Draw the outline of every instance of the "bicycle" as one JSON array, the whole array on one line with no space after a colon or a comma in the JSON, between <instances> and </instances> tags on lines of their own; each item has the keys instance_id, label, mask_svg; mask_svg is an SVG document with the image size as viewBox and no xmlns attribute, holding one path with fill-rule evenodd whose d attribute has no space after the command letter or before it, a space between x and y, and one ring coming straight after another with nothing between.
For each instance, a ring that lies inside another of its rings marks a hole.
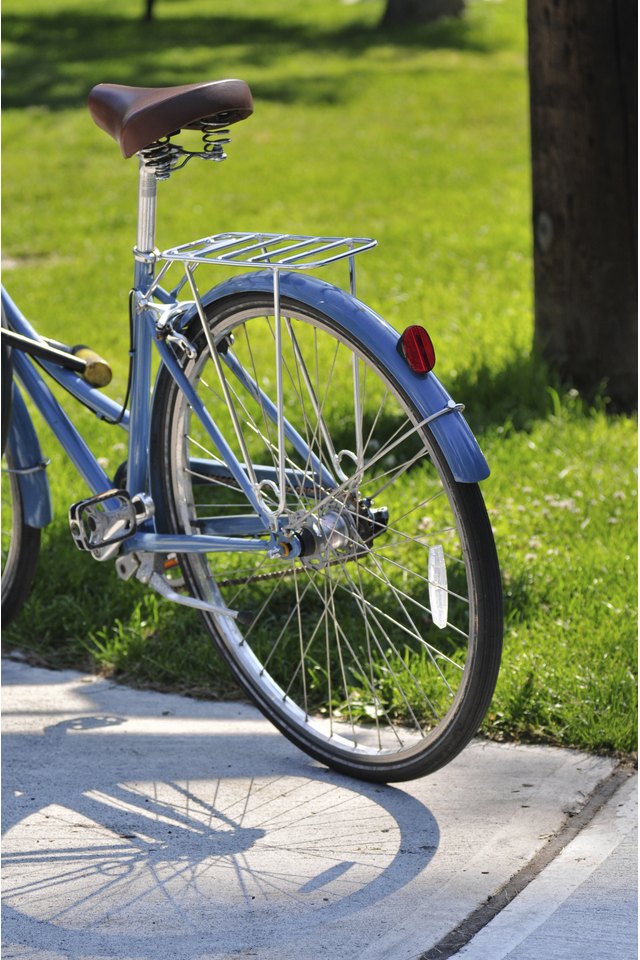
<instances>
[{"instance_id":1,"label":"bicycle","mask_svg":"<svg viewBox=\"0 0 640 960\"><path fill-rule=\"evenodd\" d=\"M238 79L162 88L142 88L100 83L88 96L93 120L119 144L124 158L139 156L138 217L130 307L129 386L119 405L103 391L110 379L110 365L87 348L70 347L39 335L3 288L3 506L7 490L11 518L3 535L2 609L6 619L17 614L34 580L41 529L53 519L45 462L23 391L51 428L92 494L68 510L74 545L99 561L113 561L122 580L137 579L171 601L194 607L240 686L282 733L308 754L340 772L371 781L400 781L430 773L452 760L476 733L491 700L499 669L502 632L501 580L492 532L478 484L490 471L462 412L432 372L436 357L427 330L415 324L400 334L356 297L356 257L376 245L368 238L239 233L216 234L160 251L155 246L157 187L194 158L223 161L229 126L250 116L253 108L249 87ZM47 385L40 369L104 421L128 430L128 457L113 479L107 475ZM349 268L346 292L308 272L340 260ZM212 265L245 269L202 292L196 280ZM185 129L201 131L202 150L187 150L174 139ZM152 386L152 348L160 366Z\"/></svg>"}]
</instances>

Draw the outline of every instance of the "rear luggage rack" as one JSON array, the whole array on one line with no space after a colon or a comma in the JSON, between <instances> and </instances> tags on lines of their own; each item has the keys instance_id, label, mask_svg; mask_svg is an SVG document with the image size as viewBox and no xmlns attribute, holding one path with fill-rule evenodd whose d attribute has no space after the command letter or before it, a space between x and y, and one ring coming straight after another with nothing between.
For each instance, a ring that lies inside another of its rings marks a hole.
<instances>
[{"instance_id":1,"label":"rear luggage rack","mask_svg":"<svg viewBox=\"0 0 640 960\"><path fill-rule=\"evenodd\" d=\"M162 251L157 258L169 262L184 262L198 264L213 263L239 267L297 270L314 269L357 254L376 246L377 240L365 238L344 238L282 234L250 233L222 233Z\"/></svg>"}]
</instances>

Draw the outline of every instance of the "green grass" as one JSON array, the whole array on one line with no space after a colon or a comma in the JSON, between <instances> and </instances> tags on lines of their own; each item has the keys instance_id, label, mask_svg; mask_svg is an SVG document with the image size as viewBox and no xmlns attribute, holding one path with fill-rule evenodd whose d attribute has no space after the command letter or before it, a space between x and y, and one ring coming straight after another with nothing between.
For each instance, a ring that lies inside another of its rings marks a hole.
<instances>
[{"instance_id":1,"label":"green grass","mask_svg":"<svg viewBox=\"0 0 640 960\"><path fill-rule=\"evenodd\" d=\"M229 160L219 167L196 163L161 189L159 246L227 229L340 233L378 237L379 249L359 259L359 294L397 328L422 321L435 339L439 376L466 409L493 469L483 488L496 533L504 579L507 627L502 672L485 730L490 736L630 752L636 745L636 423L632 418L606 416L606 400L593 409L559 388L532 351L532 281L524 2L470 2L465 18L417 30L383 33L377 28L382 1L294 0L158 0L156 21L146 28L139 19L143 0L4 0L3 252L5 285L42 332L59 339L90 344L114 361L113 397L122 398L126 382L126 314L135 226L136 161L121 161L116 145L92 124L84 105L89 87L102 81L159 85L238 75L251 83L256 105L254 117L234 128ZM101 668L128 680L226 695L234 693L194 614L164 603L71 549L65 518L68 503L86 494L75 473L43 431L43 447L50 458L56 521L46 533L37 588L18 622L5 631L5 644L29 650L46 663ZM124 434L80 412L76 419L111 472L124 458Z\"/></svg>"}]
</instances>

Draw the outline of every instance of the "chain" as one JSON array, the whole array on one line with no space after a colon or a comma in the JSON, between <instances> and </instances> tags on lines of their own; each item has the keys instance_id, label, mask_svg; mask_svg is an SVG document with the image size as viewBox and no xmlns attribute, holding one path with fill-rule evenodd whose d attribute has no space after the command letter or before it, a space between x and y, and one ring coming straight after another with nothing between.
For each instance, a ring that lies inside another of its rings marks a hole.
<instances>
[{"instance_id":1,"label":"chain","mask_svg":"<svg viewBox=\"0 0 640 960\"><path fill-rule=\"evenodd\" d=\"M289 569L256 575L243 578L231 578L215 581L218 587L224 587L245 585L251 583L285 578L290 577L296 573L296 567L290 567ZM366 548L351 555L341 558L334 559L323 565L320 569L324 569L362 558L368 552ZM311 570L319 568L312 565L308 565Z\"/></svg>"},{"instance_id":2,"label":"chain","mask_svg":"<svg viewBox=\"0 0 640 960\"><path fill-rule=\"evenodd\" d=\"M231 587L245 585L249 583L261 582L278 579L283 579L291 576L296 572L294 568L242 578L232 578L221 580L216 579L216 585L221 588L224 587Z\"/></svg>"}]
</instances>

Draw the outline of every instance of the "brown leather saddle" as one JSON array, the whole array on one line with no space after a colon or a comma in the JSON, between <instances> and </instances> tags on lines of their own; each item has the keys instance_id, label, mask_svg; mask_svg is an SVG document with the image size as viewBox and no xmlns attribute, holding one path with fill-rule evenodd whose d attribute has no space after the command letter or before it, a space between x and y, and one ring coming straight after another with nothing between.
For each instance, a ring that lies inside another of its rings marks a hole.
<instances>
[{"instance_id":1,"label":"brown leather saddle","mask_svg":"<svg viewBox=\"0 0 640 960\"><path fill-rule=\"evenodd\" d=\"M170 87L154 88L136 87L105 83L99 84L91 90L88 100L89 109L96 124L112 136L119 144L124 157L128 158L158 140L184 128L201 129L203 124L214 126L226 126L244 119L252 114L253 108L251 93L246 83L236 78Z\"/></svg>"}]
</instances>

